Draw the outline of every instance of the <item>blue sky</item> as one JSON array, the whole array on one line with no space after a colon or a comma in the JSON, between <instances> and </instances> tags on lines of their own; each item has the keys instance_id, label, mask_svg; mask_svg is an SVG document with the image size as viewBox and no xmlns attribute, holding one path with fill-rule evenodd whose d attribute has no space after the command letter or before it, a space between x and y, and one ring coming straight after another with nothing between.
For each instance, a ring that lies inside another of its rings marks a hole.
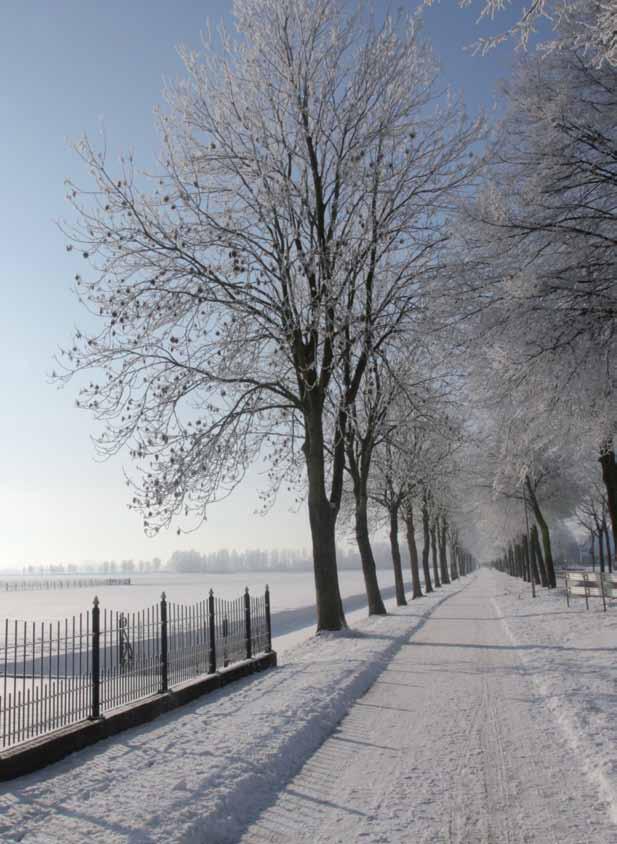
<instances>
[{"instance_id":1,"label":"blue sky","mask_svg":"<svg viewBox=\"0 0 617 844\"><path fill-rule=\"evenodd\" d=\"M84 319L70 288L76 266L54 221L70 213L64 199L63 178L87 179L67 142L86 132L94 136L104 124L111 154L133 147L138 161L149 164L158 149L151 112L159 101L163 80L183 72L174 47L181 42L197 47L206 19L229 15L230 2L115 0L9 0L4 4L0 32L0 188L0 273L2 296L0 323L3 353L0 359L0 388L3 399L0 417L0 441L4 446L0 475L0 566L42 562L167 557L178 546L207 550L223 546L309 546L306 515L289 515L284 501L267 520L254 516L254 480L232 500L211 511L208 523L196 534L178 538L173 531L154 540L143 537L139 517L126 509L129 493L123 481L122 459L96 464L90 437L92 420L74 408L74 389L59 390L48 382L55 351ZM463 91L470 111L492 106L496 80L508 76L512 56L509 46L486 57L472 57L462 49L479 35L473 10L457 11L453 0L445 0L427 10L425 30L443 64L445 81ZM378 15L386 8L413 8L411 2L375 3Z\"/></svg>"}]
</instances>

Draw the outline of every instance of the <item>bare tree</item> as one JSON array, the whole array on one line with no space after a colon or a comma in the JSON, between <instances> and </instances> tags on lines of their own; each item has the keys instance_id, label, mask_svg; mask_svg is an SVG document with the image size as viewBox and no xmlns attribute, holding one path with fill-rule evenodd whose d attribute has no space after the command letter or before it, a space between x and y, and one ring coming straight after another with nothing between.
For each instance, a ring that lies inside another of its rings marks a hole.
<instances>
[{"instance_id":1,"label":"bare tree","mask_svg":"<svg viewBox=\"0 0 617 844\"><path fill-rule=\"evenodd\" d=\"M413 598L421 597L420 561L416 538L416 528L421 527L423 538L422 563L424 587L428 593L433 589L429 560L432 539L435 584L440 585L440 576L437 566L437 526L435 521L443 511L443 502L436 495L443 495L444 479L449 473L448 460L455 446L456 432L451 420L445 411L449 403L447 374L433 370L427 375L426 360L420 354L414 363L411 358L397 368L397 376L394 381L394 395L388 404L382 440L376 451L376 470L372 475L369 489L372 500L389 513L390 535L395 574L400 565L398 538L399 515L402 515L406 530L411 569ZM416 515L421 512L421 525L417 524Z\"/></svg>"},{"instance_id":2,"label":"bare tree","mask_svg":"<svg viewBox=\"0 0 617 844\"><path fill-rule=\"evenodd\" d=\"M306 472L317 598L318 629L339 629L344 623L336 566L335 529L341 498L348 412L364 377L369 356L403 325L444 240L442 213L454 194L465 186L478 165L467 155L480 127L466 121L456 101L443 98L436 86L437 68L412 19L372 28L361 10L349 14L339 0L249 0L234 5L238 40L224 32L204 39L204 55L182 50L188 78L167 90L169 109L160 116L163 150L159 173L152 177L137 173L130 155L115 174L86 139L78 148L94 180L94 188L67 187L81 222L68 230L69 248L80 252L90 265L90 277L75 279L84 302L103 324L99 332L78 333L63 362L69 375L94 369L102 376L81 388L79 403L105 424L97 444L105 455L129 445L136 462L134 507L143 513L145 530L155 532L181 514L203 520L207 506L233 490L257 456L270 461L272 495L286 478ZM333 426L324 425L325 405L335 408Z\"/></svg>"},{"instance_id":3,"label":"bare tree","mask_svg":"<svg viewBox=\"0 0 617 844\"><path fill-rule=\"evenodd\" d=\"M423 345L415 351L412 345L413 337L406 337L407 347L403 355L400 350L383 347L381 356L372 356L367 368L367 376L350 409L346 444L347 468L353 483L356 537L362 561L370 613L385 613L385 608L380 596L368 527L368 505L371 498L387 509L390 522L390 538L395 576L400 604L404 598L398 541L398 514L403 501L410 491L410 472L419 471L419 466L413 467L408 454L401 454L407 440L407 428L414 417L419 432L418 420L423 419L427 428L432 384L437 375L433 372L427 375L428 363ZM431 591L430 575L427 571L423 556L426 590ZM394 467L394 459L400 460L404 469L404 477ZM377 467L374 463L374 454L378 454Z\"/></svg>"},{"instance_id":4,"label":"bare tree","mask_svg":"<svg viewBox=\"0 0 617 844\"><path fill-rule=\"evenodd\" d=\"M384 377L387 373L383 371L378 360L373 357L368 365L369 375L350 408L345 447L347 468L353 483L355 532L362 565L368 603L369 614L385 614L386 610L381 596L377 579L375 562L371 546L368 521L369 483L374 451L379 445L385 433L384 429L389 405L392 399L393 382L384 383Z\"/></svg>"},{"instance_id":5,"label":"bare tree","mask_svg":"<svg viewBox=\"0 0 617 844\"><path fill-rule=\"evenodd\" d=\"M576 516L578 523L588 531L591 539L592 558L595 565L594 547L596 536L598 540L599 559L601 572L605 572L605 560L608 564L609 571L612 571L612 563L610 543L607 523L608 503L606 492L597 483L592 485L591 492L581 499L576 509Z\"/></svg>"}]
</instances>

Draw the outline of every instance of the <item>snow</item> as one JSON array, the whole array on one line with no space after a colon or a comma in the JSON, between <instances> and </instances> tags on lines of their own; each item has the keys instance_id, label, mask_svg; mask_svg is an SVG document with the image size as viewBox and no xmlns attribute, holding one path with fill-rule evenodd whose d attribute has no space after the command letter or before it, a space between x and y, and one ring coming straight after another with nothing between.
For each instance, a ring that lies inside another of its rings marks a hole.
<instances>
[{"instance_id":1,"label":"snow","mask_svg":"<svg viewBox=\"0 0 617 844\"><path fill-rule=\"evenodd\" d=\"M280 654L312 635L316 624L316 613L314 601L314 575L309 572L272 572L236 572L225 574L178 574L164 573L132 576L132 586L100 587L94 590L82 589L0 593L0 619L40 620L49 621L63 619L91 608L95 590L100 598L100 607L125 612L135 611L156 604L164 590L169 601L188 604L205 599L211 587L217 597L232 599L242 594L248 584L252 594L261 595L269 583L271 594L273 645ZM362 571L343 571L338 574L344 606L350 623L355 623L366 616L366 598ZM395 607L393 570L379 569L378 579L387 608Z\"/></svg>"},{"instance_id":2,"label":"snow","mask_svg":"<svg viewBox=\"0 0 617 844\"><path fill-rule=\"evenodd\" d=\"M617 733L616 705L617 600L607 600L607 613L603 612L601 599L590 599L590 609L586 611L584 598L570 598L571 606L568 610L563 589L552 591L540 590L535 600L529 597L530 586L505 575L499 575L499 583L504 587L495 596L495 603L502 615L511 640L516 643L526 672L551 716L561 728L573 753L578 757L587 774L595 783L613 818L617 824Z\"/></svg>"},{"instance_id":3,"label":"snow","mask_svg":"<svg viewBox=\"0 0 617 844\"><path fill-rule=\"evenodd\" d=\"M564 681L575 707L583 711L590 699L576 700L578 683L561 672L582 673L587 652L575 650L569 666L556 664L546 625L555 634L568 629L576 642L574 630L581 616L544 616L559 604L559 596L541 597L531 610L531 596L517 599L520 582L485 570L465 581L465 588L435 608L425 625L401 646L365 696L356 702L336 730L241 837L242 844L281 844L285 842L413 842L419 844L532 844L606 844L617 841L617 829L612 822L614 777L608 788L602 788L589 763L596 751L590 735L578 731L576 748L559 717L562 702L557 697L551 710L546 703ZM609 650L598 653L598 670L607 686L616 679ZM603 638L596 620L582 619L591 641ZM531 673L520 657L530 653L537 656ZM518 630L524 630L534 647L517 643ZM598 736L609 755L612 733ZM604 698L607 719L614 718L614 704ZM553 686L546 685L546 674L553 678Z\"/></svg>"},{"instance_id":4,"label":"snow","mask_svg":"<svg viewBox=\"0 0 617 844\"><path fill-rule=\"evenodd\" d=\"M160 719L81 752L48 769L0 787L0 841L45 844L93 842L247 844L302 842L431 842L447 844L548 844L606 844L617 841L617 827L613 824L617 766L611 766L611 747L615 747L614 700L617 614L566 608L559 595L521 596L521 582L484 569L384 617L365 619L348 632L311 638L285 653L278 669L249 678Z\"/></svg>"}]
</instances>

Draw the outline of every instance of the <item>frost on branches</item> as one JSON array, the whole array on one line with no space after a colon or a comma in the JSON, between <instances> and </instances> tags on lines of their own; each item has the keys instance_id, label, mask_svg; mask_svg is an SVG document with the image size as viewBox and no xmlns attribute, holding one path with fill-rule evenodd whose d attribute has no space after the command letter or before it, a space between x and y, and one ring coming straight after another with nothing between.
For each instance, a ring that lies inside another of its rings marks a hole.
<instances>
[{"instance_id":1,"label":"frost on branches","mask_svg":"<svg viewBox=\"0 0 617 844\"><path fill-rule=\"evenodd\" d=\"M544 53L573 48L582 52L594 67L599 68L606 64L617 67L617 7L614 0L532 0L529 5L522 8L519 17L512 26L493 36L480 36L474 45L475 52L486 53L508 40L513 40L517 48L526 48L542 23L548 24L554 31L554 38L539 41L539 49ZM502 0L482 0L479 20L496 18L509 5ZM474 5L473 0L457 0L459 7L464 8ZM435 0L424 0L424 5L432 5Z\"/></svg>"},{"instance_id":2,"label":"frost on branches","mask_svg":"<svg viewBox=\"0 0 617 844\"><path fill-rule=\"evenodd\" d=\"M143 514L145 530L155 532L183 513L200 523L208 505L233 491L257 456L269 461L272 495L284 479L306 473L320 629L337 629L344 624L336 569L335 526L341 498L345 439L349 409L365 377L368 361L397 333L402 334L427 281L434 273L443 240L443 211L474 174L477 162L467 155L481 128L466 121L456 100L438 94L435 64L410 19L375 30L360 11L348 15L338 0L247 0L234 4L238 39L223 31L204 40L203 54L182 51L188 78L167 90L168 110L159 117L163 151L157 176L139 173L128 156L117 172L86 139L78 148L92 178L88 187L68 186L79 224L67 230L72 250L86 260L89 269L76 279L82 301L99 319L99 332L77 335L65 358L66 377L88 370L97 376L80 391L79 403L104 424L97 443L104 455L128 447L135 461L133 506ZM333 409L333 424L324 425L325 405Z\"/></svg>"},{"instance_id":3,"label":"frost on branches","mask_svg":"<svg viewBox=\"0 0 617 844\"><path fill-rule=\"evenodd\" d=\"M592 453L601 461L613 527L617 534L617 472L614 455L616 375L617 253L617 125L616 121L617 71L610 66L594 69L577 50L563 49L546 57L525 61L506 91L510 106L494 148L489 181L461 224L465 246L476 259L471 281L481 313L480 330L505 389L516 399L516 410L522 409L536 436L536 448L560 443L561 449Z\"/></svg>"}]
</instances>

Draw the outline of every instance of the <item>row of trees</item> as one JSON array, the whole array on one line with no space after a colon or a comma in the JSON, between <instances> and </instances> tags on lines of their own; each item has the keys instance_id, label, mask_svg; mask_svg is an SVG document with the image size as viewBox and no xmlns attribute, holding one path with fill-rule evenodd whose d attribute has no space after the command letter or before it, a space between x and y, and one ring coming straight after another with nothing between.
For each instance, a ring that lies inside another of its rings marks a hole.
<instances>
[{"instance_id":1,"label":"row of trees","mask_svg":"<svg viewBox=\"0 0 617 844\"><path fill-rule=\"evenodd\" d=\"M613 533L617 526L617 471L613 449L612 370L615 223L614 66L588 62L570 38L543 60L525 62L506 93L510 110L495 140L489 142L484 120L469 120L459 99L439 86L438 67L414 17L375 25L363 7L352 9L337 0L246 0L235 5L237 36L221 31L204 42L204 53L182 52L188 78L170 87L159 120L163 152L156 178L138 172L130 155L114 170L86 138L77 147L92 177L85 189L67 183L77 222L67 227L68 247L88 263L87 275L76 274L77 293L99 322L96 331L78 332L63 357L61 379L95 373L82 379L78 403L102 423L96 445L104 456L127 448L135 462L133 503L150 535L178 520L203 521L208 507L233 492L255 460L267 463L269 484L261 500L266 510L281 488L307 498L319 629L338 629L345 624L338 581L336 525L353 525L371 613L384 613L370 532L388 526L399 603L405 603L398 526L404 524L415 598L473 566L472 554L520 532L520 515L509 505L523 500L535 519L547 585L556 585L549 519L566 517L576 505L568 467L587 467L594 450L601 463Z\"/></svg>"},{"instance_id":2,"label":"row of trees","mask_svg":"<svg viewBox=\"0 0 617 844\"><path fill-rule=\"evenodd\" d=\"M126 573L149 573L161 571L162 565L162 559L155 557L150 560L139 560L127 559L119 561L107 560L100 562L84 562L77 564L69 563L41 564L28 564L19 570L22 575L57 575L86 573L91 574L111 574L119 572Z\"/></svg>"},{"instance_id":3,"label":"row of trees","mask_svg":"<svg viewBox=\"0 0 617 844\"><path fill-rule=\"evenodd\" d=\"M489 153L481 187L459 216L456 234L466 262L467 286L463 301L473 318L478 346L471 391L483 408L478 426L482 433L482 448L475 452L479 487L485 489L485 524L499 525L504 540L503 557L513 564L527 509L539 532L538 576L555 586L551 532L564 524L583 526L599 543L600 565L612 565L611 537L617 536L617 473L615 461L615 355L617 208L617 73L614 46L603 56L598 43L584 45L581 39L592 31L574 26L573 12L597 21L601 3L565 4L573 14L563 14L552 52L523 60L503 91L507 109Z\"/></svg>"}]
</instances>

